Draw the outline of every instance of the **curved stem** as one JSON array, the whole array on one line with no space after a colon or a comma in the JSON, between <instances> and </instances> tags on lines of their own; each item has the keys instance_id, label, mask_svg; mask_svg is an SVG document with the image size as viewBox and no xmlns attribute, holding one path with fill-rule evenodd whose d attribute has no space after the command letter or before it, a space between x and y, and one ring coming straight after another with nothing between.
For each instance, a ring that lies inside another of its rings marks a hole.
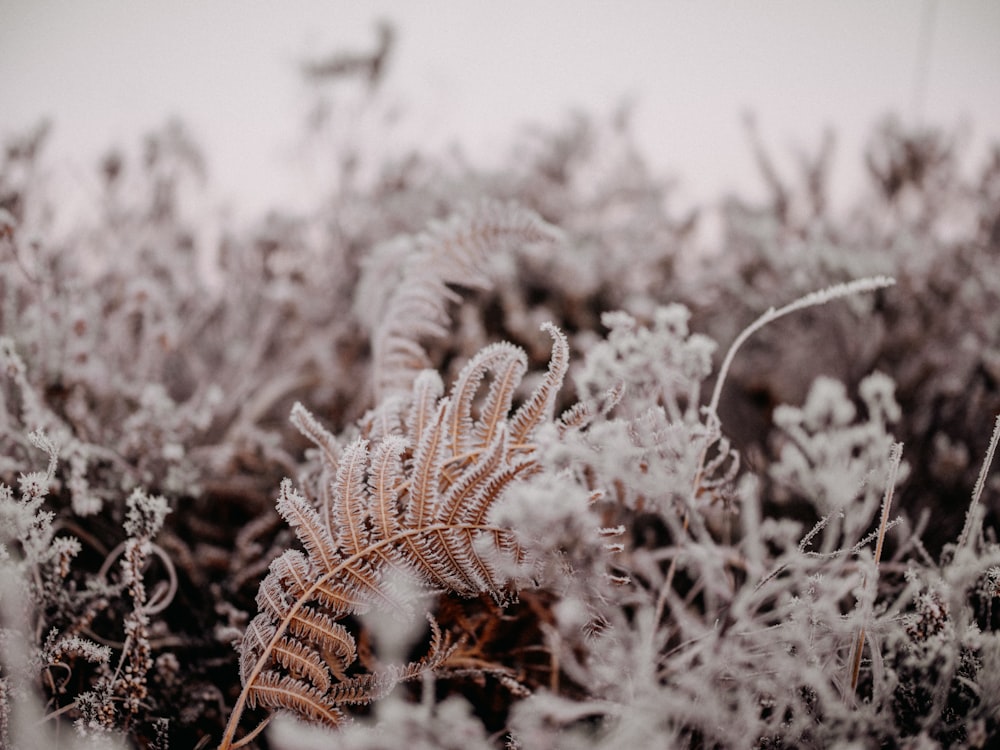
<instances>
[{"instance_id":1,"label":"curved stem","mask_svg":"<svg viewBox=\"0 0 1000 750\"><path fill-rule=\"evenodd\" d=\"M697 470L695 474L694 490L696 494L702 478L709 445L712 441L712 435L718 432L720 425L718 410L721 394L734 358L741 346L756 332L766 325L791 313L850 295L885 288L896 284L895 279L880 275L835 285L806 295L778 309L770 308L742 331L732 343L721 364L710 402L705 409L709 434L700 456Z\"/></svg>"}]
</instances>

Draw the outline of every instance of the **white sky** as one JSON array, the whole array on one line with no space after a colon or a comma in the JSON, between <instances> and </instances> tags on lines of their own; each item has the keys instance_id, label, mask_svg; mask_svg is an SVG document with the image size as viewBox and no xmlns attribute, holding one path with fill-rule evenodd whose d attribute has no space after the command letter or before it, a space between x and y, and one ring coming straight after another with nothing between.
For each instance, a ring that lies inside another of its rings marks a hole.
<instances>
[{"instance_id":1,"label":"white sky","mask_svg":"<svg viewBox=\"0 0 1000 750\"><path fill-rule=\"evenodd\" d=\"M395 23L399 35L384 93L403 102L405 115L394 146L416 142L435 149L457 142L472 159L489 159L504 151L524 121L554 124L572 107L607 114L624 95L636 100L636 134L656 168L679 178L686 201L703 203L731 186L745 192L759 187L740 114L755 111L762 136L789 172L795 148L813 152L826 125L839 136L834 190L843 197L858 183L863 142L873 123L889 110L944 126L965 125L971 154L980 154L987 140L1000 140L1000 3L993 0L826 0L686 1L508 0L413 0L409 2L174 0L135 2L103 0L0 0L0 137L51 115L56 126L50 154L85 188L99 154L116 144L135 145L141 135L177 114L188 124L208 156L210 181L217 195L247 210L308 200L310 182L295 155L309 96L296 67L302 59L346 48L367 50L374 41L373 21L381 16ZM930 7L934 19L923 88L918 59L921 19Z\"/></svg>"}]
</instances>

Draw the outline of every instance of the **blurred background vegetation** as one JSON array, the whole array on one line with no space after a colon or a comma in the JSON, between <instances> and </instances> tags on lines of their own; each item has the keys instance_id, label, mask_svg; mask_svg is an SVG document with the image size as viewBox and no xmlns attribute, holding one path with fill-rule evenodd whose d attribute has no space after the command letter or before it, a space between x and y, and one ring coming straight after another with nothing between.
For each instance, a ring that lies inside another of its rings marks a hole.
<instances>
[{"instance_id":1,"label":"blurred background vegetation","mask_svg":"<svg viewBox=\"0 0 1000 750\"><path fill-rule=\"evenodd\" d=\"M302 401L335 432L348 428L372 406L370 334L398 257L397 239L483 198L517 201L566 233L556 250L531 248L490 261L490 290L464 289L452 308L452 336L429 349L436 366L451 372L486 343L504 338L526 348L538 368L549 355L538 324L551 319L568 334L576 357L602 336L601 313L621 309L648 325L658 305L681 302L692 310L691 328L726 346L760 313L818 288L872 274L894 275L898 285L874 295L788 317L756 335L737 359L721 407L723 428L744 456L744 471L761 470L777 457L782 440L770 427L775 406L800 403L821 374L837 378L854 394L861 379L877 370L892 377L904 416L894 430L910 470L898 502L934 558L958 534L1000 401L1000 143L967 170L961 134L887 114L871 132L860 160L867 180L848 210L833 209L829 186L834 134L790 170L781 168L750 117L744 125L765 191L749 197L733 192L712 212L677 206L676 185L653 170L636 140L628 105L603 116L577 112L555 123L521 129L499 167L482 167L458 154L410 152L387 159L372 151L365 130L397 114L379 91L396 39L391 26L381 25L369 50L307 59L300 70L314 97L304 124L304 143L331 177L310 211L273 210L205 234L197 201L209 174L198 140L177 119L107 152L93 170L100 194L94 210L67 228L48 185L47 123L7 136L0 159L0 333L5 339L0 386L0 480L14 487L19 473L44 467L46 458L26 435L41 428L61 446L58 489L47 501L58 527L84 543L70 578L82 589L125 536L126 500L135 487L167 497L172 509L157 540L176 568L174 603L156 618L149 696L129 733L140 746L154 746L156 717L170 716L170 746L191 747L218 735L238 683L233 647L270 560L293 540L272 508L280 478L297 475L306 445L286 421L292 403ZM92 615L87 631L118 645L130 602L119 596ZM38 633L72 628L95 604L85 598L49 604ZM810 513L789 488L773 487L769 512L796 516ZM78 685L42 688L53 710L94 677L82 665L72 673ZM985 495L988 527L995 529L1000 511L995 477Z\"/></svg>"}]
</instances>

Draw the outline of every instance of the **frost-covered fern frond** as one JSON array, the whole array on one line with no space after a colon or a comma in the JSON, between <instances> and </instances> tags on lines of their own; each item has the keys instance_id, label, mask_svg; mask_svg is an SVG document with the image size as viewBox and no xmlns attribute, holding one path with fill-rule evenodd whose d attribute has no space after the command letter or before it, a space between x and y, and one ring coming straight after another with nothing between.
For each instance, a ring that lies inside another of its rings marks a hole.
<instances>
[{"instance_id":1,"label":"frost-covered fern frond","mask_svg":"<svg viewBox=\"0 0 1000 750\"><path fill-rule=\"evenodd\" d=\"M259 612L248 627L242 642L240 672L244 689L234 708L221 748L241 746L234 739L244 708L257 706L281 709L332 727L343 722L342 705L366 703L384 694L395 682L413 678L441 664L449 655L448 643L435 630L429 655L414 663L377 672L358 673L356 640L340 620L371 609L406 610L393 584L401 573L433 589L471 597L485 591L501 602L512 594L504 561L520 555L510 530L489 522L491 510L510 484L537 471L532 438L539 426L551 420L553 405L569 364L565 336L553 326L545 326L555 342L549 370L536 390L511 414L514 394L527 366L525 352L505 342L487 346L465 366L447 397L441 397L440 379L434 373L416 379L404 426L398 433L388 432L373 443L361 436L337 454L319 425L299 408L295 419L320 446L328 474L317 509L286 480L282 485L277 508L299 538L305 551L288 550L273 562L256 598ZM477 400L486 377L491 381L482 400Z\"/></svg>"},{"instance_id":2,"label":"frost-covered fern frond","mask_svg":"<svg viewBox=\"0 0 1000 750\"><path fill-rule=\"evenodd\" d=\"M389 395L408 392L415 376L431 365L424 347L427 341L443 337L447 332L447 305L457 297L449 285L488 289L491 280L486 272L491 256L510 252L522 245L554 241L560 237L558 230L530 211L515 204L484 201L442 222L434 222L422 233L413 238L399 238L377 249L361 281L357 311L373 330L376 404Z\"/></svg>"}]
</instances>

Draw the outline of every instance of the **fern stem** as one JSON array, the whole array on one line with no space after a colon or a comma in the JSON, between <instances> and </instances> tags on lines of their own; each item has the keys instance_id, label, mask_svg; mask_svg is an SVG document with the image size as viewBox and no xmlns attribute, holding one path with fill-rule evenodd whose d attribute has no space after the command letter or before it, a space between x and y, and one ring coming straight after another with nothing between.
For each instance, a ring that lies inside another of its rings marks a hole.
<instances>
[{"instance_id":1,"label":"fern stem","mask_svg":"<svg viewBox=\"0 0 1000 750\"><path fill-rule=\"evenodd\" d=\"M254 729L239 740L234 743L230 746L235 750L238 748L244 747L254 740L270 723L274 715L267 715Z\"/></svg>"}]
</instances>

